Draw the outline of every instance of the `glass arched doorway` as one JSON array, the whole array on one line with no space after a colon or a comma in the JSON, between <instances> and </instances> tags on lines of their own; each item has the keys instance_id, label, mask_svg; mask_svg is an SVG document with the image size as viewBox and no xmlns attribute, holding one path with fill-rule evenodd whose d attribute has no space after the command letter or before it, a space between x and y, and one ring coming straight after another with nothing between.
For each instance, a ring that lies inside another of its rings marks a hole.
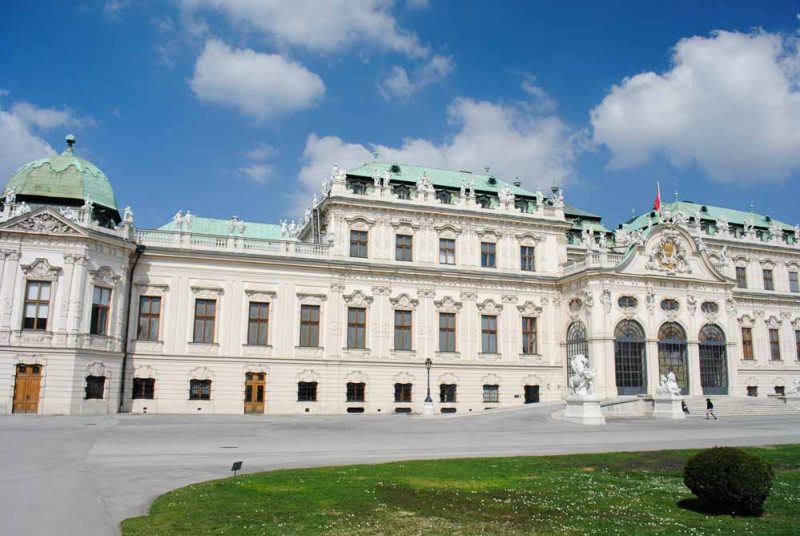
<instances>
[{"instance_id":1,"label":"glass arched doorway","mask_svg":"<svg viewBox=\"0 0 800 536\"><path fill-rule=\"evenodd\" d=\"M666 376L670 371L675 374L677 383L680 388L683 395L688 395L689 391L688 362L688 350L686 334L685 330L678 324L674 322L667 322L660 327L658 334L659 376Z\"/></svg>"},{"instance_id":2,"label":"glass arched doorway","mask_svg":"<svg viewBox=\"0 0 800 536\"><path fill-rule=\"evenodd\" d=\"M700 330L699 339L699 359L701 383L704 395L728 395L728 378L726 352L726 341L724 333L717 325L710 324L705 326Z\"/></svg>"},{"instance_id":3,"label":"glass arched doorway","mask_svg":"<svg viewBox=\"0 0 800 536\"><path fill-rule=\"evenodd\" d=\"M638 322L631 320L622 320L615 329L615 373L618 395L631 395L642 394L646 392L646 343L644 331Z\"/></svg>"}]
</instances>

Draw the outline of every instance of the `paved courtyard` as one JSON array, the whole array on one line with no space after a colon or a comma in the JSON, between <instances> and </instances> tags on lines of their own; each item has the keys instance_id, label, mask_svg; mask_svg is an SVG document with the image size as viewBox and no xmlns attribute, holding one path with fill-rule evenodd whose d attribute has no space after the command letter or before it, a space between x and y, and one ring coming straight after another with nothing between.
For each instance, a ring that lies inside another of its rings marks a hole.
<instances>
[{"instance_id":1,"label":"paved courtyard","mask_svg":"<svg viewBox=\"0 0 800 536\"><path fill-rule=\"evenodd\" d=\"M4 521L3 534L115 535L121 519L145 513L151 500L166 491L195 482L228 476L232 461L243 460L245 472L280 468L374 462L421 458L522 455L702 447L717 445L758 445L800 442L800 418L796 416L730 417L710 422L699 416L676 422L636 419L611 421L604 427L591 428L551 420L554 406L476 415L432 418L400 416L160 416L46 417L12 416L0 418L0 516Z\"/></svg>"}]
</instances>

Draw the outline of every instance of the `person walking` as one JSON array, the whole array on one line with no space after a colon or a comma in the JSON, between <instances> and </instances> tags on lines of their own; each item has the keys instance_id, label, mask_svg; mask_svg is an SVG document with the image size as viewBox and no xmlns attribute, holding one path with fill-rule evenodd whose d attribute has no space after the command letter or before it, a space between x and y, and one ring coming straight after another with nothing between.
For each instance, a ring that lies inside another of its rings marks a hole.
<instances>
[{"instance_id":1,"label":"person walking","mask_svg":"<svg viewBox=\"0 0 800 536\"><path fill-rule=\"evenodd\" d=\"M710 398L707 398L706 401L707 409L706 414L706 418L708 421L710 415L714 417L714 421L718 419L714 413L714 406Z\"/></svg>"},{"instance_id":2,"label":"person walking","mask_svg":"<svg viewBox=\"0 0 800 536\"><path fill-rule=\"evenodd\" d=\"M685 401L686 400L681 400L681 404L682 410L685 415L690 415L690 411Z\"/></svg>"}]
</instances>

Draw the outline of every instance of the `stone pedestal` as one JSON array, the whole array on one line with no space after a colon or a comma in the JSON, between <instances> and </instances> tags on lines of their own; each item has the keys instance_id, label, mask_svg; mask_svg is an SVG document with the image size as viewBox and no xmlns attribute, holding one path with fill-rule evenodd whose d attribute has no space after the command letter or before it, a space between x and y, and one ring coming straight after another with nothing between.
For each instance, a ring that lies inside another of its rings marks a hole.
<instances>
[{"instance_id":1,"label":"stone pedestal","mask_svg":"<svg viewBox=\"0 0 800 536\"><path fill-rule=\"evenodd\" d=\"M433 416L434 414L434 408L433 403L432 401L428 401L426 400L423 407L422 415L425 416Z\"/></svg>"},{"instance_id":2,"label":"stone pedestal","mask_svg":"<svg viewBox=\"0 0 800 536\"><path fill-rule=\"evenodd\" d=\"M566 399L566 409L563 419L566 421L586 425L605 425L605 419L602 413L600 405L600 399L595 396L591 396L579 397L573 396Z\"/></svg>"},{"instance_id":3,"label":"stone pedestal","mask_svg":"<svg viewBox=\"0 0 800 536\"><path fill-rule=\"evenodd\" d=\"M653 417L661 419L682 419L686 417L682 409L682 403L683 398L679 396L663 395L656 395L653 397L654 405Z\"/></svg>"}]
</instances>

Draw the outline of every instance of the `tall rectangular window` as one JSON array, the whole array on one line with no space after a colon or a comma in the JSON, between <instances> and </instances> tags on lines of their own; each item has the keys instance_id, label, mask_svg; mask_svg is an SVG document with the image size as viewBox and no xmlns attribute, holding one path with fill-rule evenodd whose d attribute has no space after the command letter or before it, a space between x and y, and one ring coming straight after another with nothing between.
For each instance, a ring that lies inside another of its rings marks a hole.
<instances>
[{"instance_id":1,"label":"tall rectangular window","mask_svg":"<svg viewBox=\"0 0 800 536\"><path fill-rule=\"evenodd\" d=\"M97 335L108 335L108 324L110 313L110 305L111 289L103 287L94 287L90 325L90 334Z\"/></svg>"},{"instance_id":2,"label":"tall rectangular window","mask_svg":"<svg viewBox=\"0 0 800 536\"><path fill-rule=\"evenodd\" d=\"M132 399L154 399L155 378L133 378Z\"/></svg>"},{"instance_id":3,"label":"tall rectangular window","mask_svg":"<svg viewBox=\"0 0 800 536\"><path fill-rule=\"evenodd\" d=\"M774 290L773 273L772 269L763 269L763 274L764 290L770 290L768 291Z\"/></svg>"},{"instance_id":4,"label":"tall rectangular window","mask_svg":"<svg viewBox=\"0 0 800 536\"><path fill-rule=\"evenodd\" d=\"M497 353L497 316L491 315L482 315L481 319L482 339L482 353Z\"/></svg>"},{"instance_id":5,"label":"tall rectangular window","mask_svg":"<svg viewBox=\"0 0 800 536\"><path fill-rule=\"evenodd\" d=\"M86 380L85 399L103 399L104 397L105 376L87 376Z\"/></svg>"},{"instance_id":6,"label":"tall rectangular window","mask_svg":"<svg viewBox=\"0 0 800 536\"><path fill-rule=\"evenodd\" d=\"M439 352L456 352L456 317L455 313L439 313Z\"/></svg>"},{"instance_id":7,"label":"tall rectangular window","mask_svg":"<svg viewBox=\"0 0 800 536\"><path fill-rule=\"evenodd\" d=\"M769 329L769 334L770 352L771 360L776 361L781 360L780 342L778 329Z\"/></svg>"},{"instance_id":8,"label":"tall rectangular window","mask_svg":"<svg viewBox=\"0 0 800 536\"><path fill-rule=\"evenodd\" d=\"M194 330L193 343L205 343L209 344L214 342L216 307L216 300L208 299L196 299L195 309Z\"/></svg>"},{"instance_id":9,"label":"tall rectangular window","mask_svg":"<svg viewBox=\"0 0 800 536\"><path fill-rule=\"evenodd\" d=\"M395 310L394 319L394 346L395 350L411 351L412 347L412 312L408 310Z\"/></svg>"},{"instance_id":10,"label":"tall rectangular window","mask_svg":"<svg viewBox=\"0 0 800 536\"><path fill-rule=\"evenodd\" d=\"M206 380L192 379L190 382L190 387L189 400L210 400L211 380Z\"/></svg>"},{"instance_id":11,"label":"tall rectangular window","mask_svg":"<svg viewBox=\"0 0 800 536\"><path fill-rule=\"evenodd\" d=\"M456 392L457 384L440 384L440 403L452 403L456 402Z\"/></svg>"},{"instance_id":12,"label":"tall rectangular window","mask_svg":"<svg viewBox=\"0 0 800 536\"><path fill-rule=\"evenodd\" d=\"M483 403L495 403L499 402L499 386L497 385L485 384L487 385L483 385Z\"/></svg>"},{"instance_id":13,"label":"tall rectangular window","mask_svg":"<svg viewBox=\"0 0 800 536\"><path fill-rule=\"evenodd\" d=\"M412 402L412 383L394 383L394 396L395 402Z\"/></svg>"},{"instance_id":14,"label":"tall rectangular window","mask_svg":"<svg viewBox=\"0 0 800 536\"><path fill-rule=\"evenodd\" d=\"M481 242L481 267L496 268L496 244L489 242Z\"/></svg>"},{"instance_id":15,"label":"tall rectangular window","mask_svg":"<svg viewBox=\"0 0 800 536\"><path fill-rule=\"evenodd\" d=\"M796 349L796 360L800 362L800 329L796 330L795 329Z\"/></svg>"},{"instance_id":16,"label":"tall rectangular window","mask_svg":"<svg viewBox=\"0 0 800 536\"><path fill-rule=\"evenodd\" d=\"M317 401L317 392L318 382L298 382L298 402L308 402Z\"/></svg>"},{"instance_id":17,"label":"tall rectangular window","mask_svg":"<svg viewBox=\"0 0 800 536\"><path fill-rule=\"evenodd\" d=\"M535 271L535 248L531 246L521 246L520 251L520 267L522 271Z\"/></svg>"},{"instance_id":18,"label":"tall rectangular window","mask_svg":"<svg viewBox=\"0 0 800 536\"><path fill-rule=\"evenodd\" d=\"M522 353L530 355L537 353L537 326L535 317L522 317L522 340L523 344Z\"/></svg>"},{"instance_id":19,"label":"tall rectangular window","mask_svg":"<svg viewBox=\"0 0 800 536\"><path fill-rule=\"evenodd\" d=\"M48 321L51 283L44 281L28 281L27 284L24 311L23 329L36 330L46 330Z\"/></svg>"},{"instance_id":20,"label":"tall rectangular window","mask_svg":"<svg viewBox=\"0 0 800 536\"><path fill-rule=\"evenodd\" d=\"M368 235L367 231L363 231L351 230L350 237L350 257L367 258L368 254Z\"/></svg>"},{"instance_id":21,"label":"tall rectangular window","mask_svg":"<svg viewBox=\"0 0 800 536\"><path fill-rule=\"evenodd\" d=\"M439 243L439 264L448 264L452 265L455 264L455 239L450 239L440 238Z\"/></svg>"},{"instance_id":22,"label":"tall rectangular window","mask_svg":"<svg viewBox=\"0 0 800 536\"><path fill-rule=\"evenodd\" d=\"M348 382L346 386L346 402L365 402L365 383Z\"/></svg>"},{"instance_id":23,"label":"tall rectangular window","mask_svg":"<svg viewBox=\"0 0 800 536\"><path fill-rule=\"evenodd\" d=\"M800 292L800 286L798 282L798 272L794 271L789 271L789 284L790 292L795 293Z\"/></svg>"},{"instance_id":24,"label":"tall rectangular window","mask_svg":"<svg viewBox=\"0 0 800 536\"><path fill-rule=\"evenodd\" d=\"M754 359L753 346L752 332L752 328L746 327L742 327L742 347L743 359L748 360Z\"/></svg>"},{"instance_id":25,"label":"tall rectangular window","mask_svg":"<svg viewBox=\"0 0 800 536\"><path fill-rule=\"evenodd\" d=\"M301 305L300 347L319 347L319 333L320 311L320 307L316 305Z\"/></svg>"},{"instance_id":26,"label":"tall rectangular window","mask_svg":"<svg viewBox=\"0 0 800 536\"><path fill-rule=\"evenodd\" d=\"M413 259L413 237L410 235L404 235L398 234L396 237L396 261L404 261L411 262Z\"/></svg>"},{"instance_id":27,"label":"tall rectangular window","mask_svg":"<svg viewBox=\"0 0 800 536\"><path fill-rule=\"evenodd\" d=\"M159 333L161 302L161 297L155 296L140 296L137 340L157 341Z\"/></svg>"},{"instance_id":28,"label":"tall rectangular window","mask_svg":"<svg viewBox=\"0 0 800 536\"><path fill-rule=\"evenodd\" d=\"M747 280L746 267L736 266L736 272L737 288L747 288Z\"/></svg>"},{"instance_id":29,"label":"tall rectangular window","mask_svg":"<svg viewBox=\"0 0 800 536\"><path fill-rule=\"evenodd\" d=\"M255 346L267 346L268 342L269 312L269 303L263 302L249 302L248 333L247 344Z\"/></svg>"},{"instance_id":30,"label":"tall rectangular window","mask_svg":"<svg viewBox=\"0 0 800 536\"><path fill-rule=\"evenodd\" d=\"M366 349L366 308L349 307L348 313L347 347L353 349Z\"/></svg>"}]
</instances>

